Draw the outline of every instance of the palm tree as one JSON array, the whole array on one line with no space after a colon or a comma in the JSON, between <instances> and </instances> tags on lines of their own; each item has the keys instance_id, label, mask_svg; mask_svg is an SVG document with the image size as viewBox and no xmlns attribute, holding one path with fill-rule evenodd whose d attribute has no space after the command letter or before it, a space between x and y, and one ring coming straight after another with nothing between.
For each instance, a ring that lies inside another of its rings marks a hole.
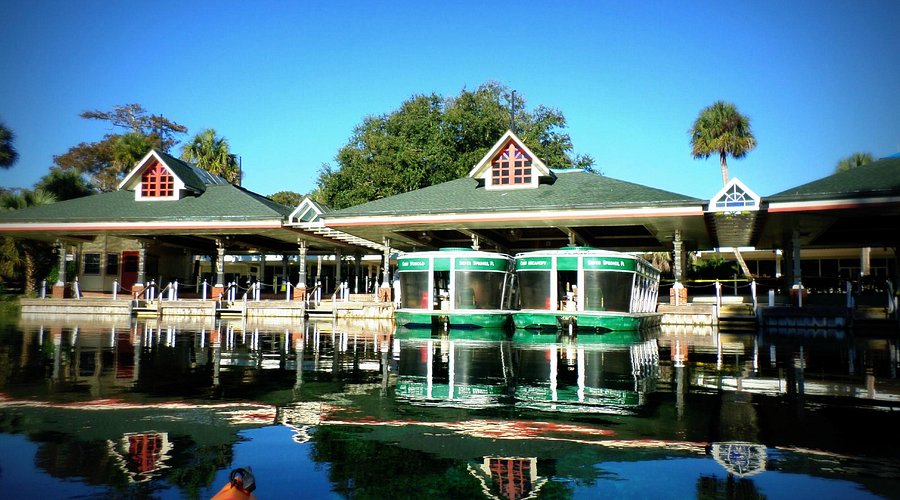
<instances>
[{"instance_id":1,"label":"palm tree","mask_svg":"<svg viewBox=\"0 0 900 500\"><path fill-rule=\"evenodd\" d=\"M718 101L702 110L689 132L691 137L692 155L695 159L705 159L714 154L719 154L724 186L728 183L727 155L737 159L742 158L756 146L756 140L752 133L748 117L740 114L734 104Z\"/></svg>"},{"instance_id":2,"label":"palm tree","mask_svg":"<svg viewBox=\"0 0 900 500\"><path fill-rule=\"evenodd\" d=\"M32 294L36 291L37 273L37 264L40 254L49 250L46 243L29 240L19 240L9 237L4 237L0 243L0 275L8 277L23 276L25 294ZM5 192L0 198L0 210L17 210L33 206L43 205L55 202L56 198L50 193L41 189L37 189L34 191L22 190L18 192L13 191Z\"/></svg>"},{"instance_id":3,"label":"palm tree","mask_svg":"<svg viewBox=\"0 0 900 500\"><path fill-rule=\"evenodd\" d=\"M187 161L192 162L201 168L226 179L233 184L240 185L240 170L236 161L236 156L230 153L227 140L216 136L216 131L212 129L207 129L200 132L189 142L183 148L181 159Z\"/></svg>"},{"instance_id":4,"label":"palm tree","mask_svg":"<svg viewBox=\"0 0 900 500\"><path fill-rule=\"evenodd\" d=\"M8 169L18 160L18 154L12 144L14 139L14 133L1 122L0 123L0 168Z\"/></svg>"},{"instance_id":5,"label":"palm tree","mask_svg":"<svg viewBox=\"0 0 900 500\"><path fill-rule=\"evenodd\" d=\"M862 152L856 152L838 162L835 169L835 173L844 172L864 165L873 162L874 158L870 153Z\"/></svg>"}]
</instances>

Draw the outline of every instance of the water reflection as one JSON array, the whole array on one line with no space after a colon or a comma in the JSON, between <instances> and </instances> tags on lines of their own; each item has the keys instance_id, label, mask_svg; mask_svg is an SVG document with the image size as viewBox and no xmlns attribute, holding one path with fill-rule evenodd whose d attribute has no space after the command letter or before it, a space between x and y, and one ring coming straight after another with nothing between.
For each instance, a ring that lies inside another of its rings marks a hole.
<instances>
[{"instance_id":1,"label":"water reflection","mask_svg":"<svg viewBox=\"0 0 900 500\"><path fill-rule=\"evenodd\" d=\"M518 331L512 336L517 362L515 395L518 407L555 411L627 414L644 403L646 394L652 390L659 375L659 354L656 339L644 340L639 332L613 332L601 335L580 335L575 337L553 334L536 334L525 331Z\"/></svg>"},{"instance_id":2,"label":"water reflection","mask_svg":"<svg viewBox=\"0 0 900 500\"><path fill-rule=\"evenodd\" d=\"M845 332L729 334L710 328L673 328L640 333L564 336L487 330L475 332L396 330L390 321L215 321L210 318L188 322L30 317L0 335L0 440L19 433L37 445L34 468L59 479L74 479L88 488L77 494L190 497L211 496L233 463L241 446L259 447L253 466L268 496L285 496L296 490L297 478L281 477L278 457L300 446L309 462L323 466L323 490L310 496L416 496L525 498L531 495L574 496L608 494L627 484L634 491L691 497L737 490L765 495L770 472L851 482L882 495L900 484L895 450L883 436L898 423L897 337L858 337ZM689 491L671 490L680 475L663 470L648 480L645 469L675 460L698 461L679 470L693 478ZM254 438L272 428L285 432L281 440ZM642 478L633 477L627 464L641 464ZM0 460L10 460L10 448L4 449Z\"/></svg>"}]
</instances>

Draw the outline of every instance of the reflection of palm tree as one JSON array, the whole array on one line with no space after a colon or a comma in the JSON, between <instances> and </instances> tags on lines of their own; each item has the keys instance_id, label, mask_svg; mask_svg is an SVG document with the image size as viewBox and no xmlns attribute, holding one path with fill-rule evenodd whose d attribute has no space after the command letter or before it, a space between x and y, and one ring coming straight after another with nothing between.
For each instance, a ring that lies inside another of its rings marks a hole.
<instances>
[{"instance_id":1,"label":"reflection of palm tree","mask_svg":"<svg viewBox=\"0 0 900 500\"><path fill-rule=\"evenodd\" d=\"M749 118L739 113L735 105L722 101L718 101L700 112L690 131L692 151L692 156L697 159L705 159L714 154L718 154L720 158L720 163L724 186L728 183L727 155L737 159L742 158L756 146L756 140L752 133L749 122Z\"/></svg>"},{"instance_id":2,"label":"reflection of palm tree","mask_svg":"<svg viewBox=\"0 0 900 500\"><path fill-rule=\"evenodd\" d=\"M19 240L4 236L0 246L0 274L7 276L23 275L24 293L29 294L36 292L37 270L37 263L39 254L47 250L47 244L30 240ZM7 192L0 197L0 210L17 210L33 206L43 205L55 202L56 198L51 194L41 189L33 191Z\"/></svg>"}]
</instances>

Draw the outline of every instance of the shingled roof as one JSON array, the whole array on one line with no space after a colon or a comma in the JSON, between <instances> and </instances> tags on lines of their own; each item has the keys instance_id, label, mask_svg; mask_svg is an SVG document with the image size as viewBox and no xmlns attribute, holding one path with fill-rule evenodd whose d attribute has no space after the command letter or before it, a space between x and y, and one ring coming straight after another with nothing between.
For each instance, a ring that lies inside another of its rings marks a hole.
<instances>
[{"instance_id":1,"label":"shingled roof","mask_svg":"<svg viewBox=\"0 0 900 500\"><path fill-rule=\"evenodd\" d=\"M291 213L292 208L276 203L262 196L226 183L205 186L205 190L196 196L188 196L178 200L136 201L133 192L126 190L105 193L14 211L0 212L0 222L44 222L65 223L88 222L163 222L195 220L200 221L229 221L267 219L284 219Z\"/></svg>"},{"instance_id":2,"label":"shingled roof","mask_svg":"<svg viewBox=\"0 0 900 500\"><path fill-rule=\"evenodd\" d=\"M540 185L538 189L518 190L487 190L479 180L470 177L458 179L336 211L322 215L326 220L330 218L376 215L394 215L440 213L458 213L512 211L540 209L602 209L701 205L707 201L583 171L579 169L554 171L558 175L553 182Z\"/></svg>"},{"instance_id":3,"label":"shingled roof","mask_svg":"<svg viewBox=\"0 0 900 500\"><path fill-rule=\"evenodd\" d=\"M888 157L844 172L840 172L818 180L798 186L764 198L767 202L786 202L848 198L859 198L900 195L900 157Z\"/></svg>"}]
</instances>

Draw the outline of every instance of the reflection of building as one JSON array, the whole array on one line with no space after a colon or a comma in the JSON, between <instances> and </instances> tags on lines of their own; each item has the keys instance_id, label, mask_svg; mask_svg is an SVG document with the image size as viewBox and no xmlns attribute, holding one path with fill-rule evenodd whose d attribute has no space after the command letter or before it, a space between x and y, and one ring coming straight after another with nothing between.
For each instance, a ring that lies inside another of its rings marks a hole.
<instances>
[{"instance_id":1,"label":"reflection of building","mask_svg":"<svg viewBox=\"0 0 900 500\"><path fill-rule=\"evenodd\" d=\"M483 492L487 498L513 500L535 498L543 485L547 482L546 478L539 477L537 473L537 459L533 457L524 458L518 457L485 457L483 463L477 468L469 466L469 471L480 480Z\"/></svg>"},{"instance_id":2,"label":"reflection of building","mask_svg":"<svg viewBox=\"0 0 900 500\"><path fill-rule=\"evenodd\" d=\"M757 444L741 442L725 442L721 443L713 443L710 448L710 453L716 461L726 469L731 474L741 477L749 477L765 471L767 454L765 446Z\"/></svg>"},{"instance_id":3,"label":"reflection of building","mask_svg":"<svg viewBox=\"0 0 900 500\"><path fill-rule=\"evenodd\" d=\"M126 433L118 442L108 441L110 454L131 482L143 482L152 479L160 469L167 468L166 462L172 449L168 439L168 434L164 432L160 433L151 431L144 433Z\"/></svg>"}]
</instances>

